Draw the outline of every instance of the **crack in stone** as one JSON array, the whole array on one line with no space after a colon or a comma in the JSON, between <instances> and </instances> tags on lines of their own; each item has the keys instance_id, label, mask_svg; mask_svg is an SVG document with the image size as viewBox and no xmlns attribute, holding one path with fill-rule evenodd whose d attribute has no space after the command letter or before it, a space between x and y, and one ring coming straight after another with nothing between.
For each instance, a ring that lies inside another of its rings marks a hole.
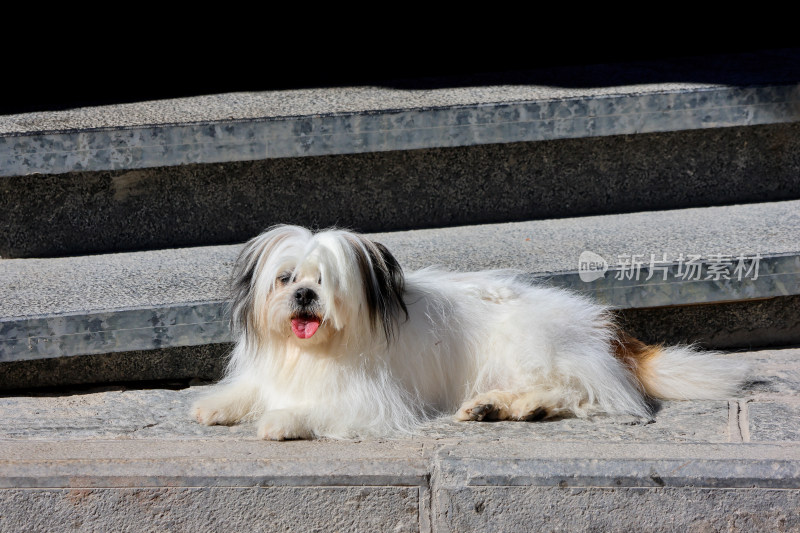
<instances>
[{"instance_id":1,"label":"crack in stone","mask_svg":"<svg viewBox=\"0 0 800 533\"><path fill-rule=\"evenodd\" d=\"M750 442L749 420L749 411L748 406L749 400L729 400L728 405L729 421L728 425L729 437L729 442L738 443L746 443Z\"/></svg>"},{"instance_id":2,"label":"crack in stone","mask_svg":"<svg viewBox=\"0 0 800 533\"><path fill-rule=\"evenodd\" d=\"M743 442L750 442L749 419L749 410L748 405L750 400L738 400L738 428Z\"/></svg>"},{"instance_id":3,"label":"crack in stone","mask_svg":"<svg viewBox=\"0 0 800 533\"><path fill-rule=\"evenodd\" d=\"M728 400L728 424L729 442L735 443L739 443L743 442L743 438L739 418L740 409L739 402L734 400Z\"/></svg>"}]
</instances>

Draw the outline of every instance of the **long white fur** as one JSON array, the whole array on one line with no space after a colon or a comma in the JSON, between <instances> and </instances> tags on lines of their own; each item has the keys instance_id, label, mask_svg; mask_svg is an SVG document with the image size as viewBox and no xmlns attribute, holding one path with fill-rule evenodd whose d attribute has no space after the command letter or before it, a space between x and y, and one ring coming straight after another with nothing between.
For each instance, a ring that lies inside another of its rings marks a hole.
<instances>
[{"instance_id":1,"label":"long white fur","mask_svg":"<svg viewBox=\"0 0 800 533\"><path fill-rule=\"evenodd\" d=\"M238 324L237 340L225 378L195 404L194 415L201 423L226 424L255 419L261 438L289 438L381 436L413 431L428 418L454 413L468 400L497 391L510 391L547 404L550 414L586 416L599 412L651 416L641 383L613 354L611 343L614 335L607 309L584 297L559 289L534 285L509 272L452 273L430 268L406 274L404 298L408 314L397 312L390 339L375 324L364 302L365 286L376 279L364 279L358 263L365 255L361 238L337 229L314 233L299 227L279 226L249 242L240 261L250 261L253 275L234 304L233 315L250 316L250 324ZM743 378L744 367L683 348L666 348L651 370L658 382L648 385L663 398L721 398L733 393ZM321 327L311 339L298 339L289 331L291 290L279 287L275 278L288 269L297 281L316 288L325 315Z\"/></svg>"},{"instance_id":2,"label":"long white fur","mask_svg":"<svg viewBox=\"0 0 800 533\"><path fill-rule=\"evenodd\" d=\"M689 400L734 398L749 371L748 365L740 361L733 361L728 358L723 358L719 352L699 352L691 346L668 346L661 349L660 356L651 361L649 368L650 379L647 384L647 392L654 397L664 399Z\"/></svg>"}]
</instances>

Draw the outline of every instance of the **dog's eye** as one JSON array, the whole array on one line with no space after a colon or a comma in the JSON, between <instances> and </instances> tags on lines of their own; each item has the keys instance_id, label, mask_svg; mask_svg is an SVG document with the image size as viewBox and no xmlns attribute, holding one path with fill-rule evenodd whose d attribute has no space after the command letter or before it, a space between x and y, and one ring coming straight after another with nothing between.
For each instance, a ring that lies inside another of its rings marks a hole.
<instances>
[{"instance_id":1,"label":"dog's eye","mask_svg":"<svg viewBox=\"0 0 800 533\"><path fill-rule=\"evenodd\" d=\"M291 273L283 273L277 278L280 283L284 285L290 282L292 279Z\"/></svg>"},{"instance_id":2,"label":"dog's eye","mask_svg":"<svg viewBox=\"0 0 800 533\"><path fill-rule=\"evenodd\" d=\"M322 283L322 279L321 274L318 278L318 284L321 285Z\"/></svg>"}]
</instances>

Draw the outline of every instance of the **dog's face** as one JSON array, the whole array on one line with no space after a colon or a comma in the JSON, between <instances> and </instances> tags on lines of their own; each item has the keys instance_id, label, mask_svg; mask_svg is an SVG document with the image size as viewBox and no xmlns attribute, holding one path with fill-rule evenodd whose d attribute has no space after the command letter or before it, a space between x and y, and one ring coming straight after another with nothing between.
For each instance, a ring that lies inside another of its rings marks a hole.
<instances>
[{"instance_id":1,"label":"dog's face","mask_svg":"<svg viewBox=\"0 0 800 533\"><path fill-rule=\"evenodd\" d=\"M323 342L332 333L331 316L339 317L347 312L340 301L337 308L337 298L330 299L329 291L323 290L321 272L317 265L307 260L306 264L297 265L289 264L279 272L273 283L273 287L265 303L267 313L259 326L261 330L270 329L289 338L293 337L311 343Z\"/></svg>"},{"instance_id":2,"label":"dog's face","mask_svg":"<svg viewBox=\"0 0 800 533\"><path fill-rule=\"evenodd\" d=\"M279 226L271 229L247 243L237 262L234 279L234 297L232 318L234 330L256 342L272 341L291 342L307 347L323 345L337 335L373 335L376 327L389 339L396 324L400 312L407 310L402 298L404 282L401 268L386 248L355 234L339 230L327 230L314 234L303 228L292 226Z\"/></svg>"}]
</instances>

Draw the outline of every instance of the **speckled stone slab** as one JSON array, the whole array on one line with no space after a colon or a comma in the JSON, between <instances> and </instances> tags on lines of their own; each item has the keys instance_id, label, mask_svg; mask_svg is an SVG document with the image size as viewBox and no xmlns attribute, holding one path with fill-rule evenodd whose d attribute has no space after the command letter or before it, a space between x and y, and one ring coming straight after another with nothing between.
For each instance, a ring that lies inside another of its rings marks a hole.
<instances>
[{"instance_id":1,"label":"speckled stone slab","mask_svg":"<svg viewBox=\"0 0 800 533\"><path fill-rule=\"evenodd\" d=\"M57 257L241 243L276 223L291 223L317 227L343 225L366 233L587 216L791 200L800 199L800 122L796 123L445 148L272 159L234 163L196 164L133 170L71 172L67 174L38 174L3 180L0 210L0 256L7 258Z\"/></svg>"},{"instance_id":2,"label":"speckled stone slab","mask_svg":"<svg viewBox=\"0 0 800 533\"><path fill-rule=\"evenodd\" d=\"M501 422L477 424L456 422L447 417L431 421L407 442L429 439L448 443L460 439L496 440L503 439L536 442L565 440L577 442L651 442L674 443L800 442L796 410L800 392L800 349L788 348L729 354L723 357L747 360L752 366L751 378L739 397L724 401L668 401L657 404L653 422L625 416L601 416L588 419L569 418L538 423ZM115 386L13 395L0 396L0 439L90 441L140 439L151 440L168 439L189 440L200 439L257 441L252 424L229 426L202 426L188 416L191 403L206 389L202 384L182 389L176 381L176 388L146 389L141 390ZM762 414L795 411L793 416L762 418Z\"/></svg>"},{"instance_id":3,"label":"speckled stone slab","mask_svg":"<svg viewBox=\"0 0 800 533\"><path fill-rule=\"evenodd\" d=\"M730 355L753 363L752 383L737 396L726 401L663 402L651 423L624 416L542 422L458 423L444 417L427 424L414 434L377 439L259 442L252 424L206 427L195 423L188 414L190 403L205 387L142 390L112 387L0 397L0 503L4 505L0 523L4 530L49 529L57 519L93 527L121 527L130 519L140 520L136 527L157 530L247 520L266 531L288 527L289 523L324 529L316 515L327 512L330 524L345 530L379 529L389 523L394 531L471 530L482 527L517 530L520 523L546 529L554 524L583 529L599 521L613 530L622 522L658 530L765 528L797 529L800 498L800 444L793 420L776 420L766 429L752 415L760 409L791 406L800 392L797 368L799 348L748 352Z\"/></svg>"},{"instance_id":4,"label":"speckled stone slab","mask_svg":"<svg viewBox=\"0 0 800 533\"><path fill-rule=\"evenodd\" d=\"M710 84L674 83L588 89L568 89L539 86L472 87L417 91L382 88L341 88L220 95L50 113L0 116L0 176L144 168L197 163L214 163L289 157L374 152L628 134L796 122L800 117L800 98L797 84L745 86L722 86Z\"/></svg>"},{"instance_id":5,"label":"speckled stone slab","mask_svg":"<svg viewBox=\"0 0 800 533\"><path fill-rule=\"evenodd\" d=\"M776 418L767 428L759 420L759 411L794 408L800 395L800 349L788 348L737 353L721 356L749 361L752 365L751 380L738 397L719 401L664 401L657 404L653 421L647 421L627 416L600 416L588 419L569 418L535 423L502 422L484 423L461 423L445 417L429 422L416 435L391 437L389 443L455 442L464 439L534 442L557 441L586 442L737 443L776 441L800 443L796 421L792 418ZM180 382L174 382L175 388L137 389L118 386L6 395L0 396L0 440L73 441L136 440L213 440L256 441L255 429L252 424L228 426L202 426L189 417L190 404L205 390L204 384L181 388ZM740 409L739 404L748 406L749 411ZM311 448L319 444L303 443Z\"/></svg>"},{"instance_id":6,"label":"speckled stone slab","mask_svg":"<svg viewBox=\"0 0 800 533\"><path fill-rule=\"evenodd\" d=\"M41 393L30 396L11 396L0 398L1 412L9 414L0 433L0 438L41 440L176 439L256 440L255 429L251 424L231 426L201 426L187 416L192 402L205 388L201 386L178 390L128 390L123 387L109 387L92 392L71 395ZM429 423L420 434L426 438L441 440L472 436L482 439L502 438L547 441L570 435L570 439L588 442L599 440L618 442L660 441L669 442L729 442L728 427L729 410L727 401L664 402L659 408L654 422L650 423L630 417L598 417L594 419L566 419L536 424L505 422L481 424L465 424L444 418Z\"/></svg>"},{"instance_id":7,"label":"speckled stone slab","mask_svg":"<svg viewBox=\"0 0 800 533\"><path fill-rule=\"evenodd\" d=\"M458 271L513 268L540 282L554 284L589 294L604 304L623 309L742 300L800 294L800 201L490 225L376 234L371 236L389 247L407 270L434 265ZM229 342L226 309L228 279L239 245L53 259L0 260L0 362Z\"/></svg>"}]
</instances>

